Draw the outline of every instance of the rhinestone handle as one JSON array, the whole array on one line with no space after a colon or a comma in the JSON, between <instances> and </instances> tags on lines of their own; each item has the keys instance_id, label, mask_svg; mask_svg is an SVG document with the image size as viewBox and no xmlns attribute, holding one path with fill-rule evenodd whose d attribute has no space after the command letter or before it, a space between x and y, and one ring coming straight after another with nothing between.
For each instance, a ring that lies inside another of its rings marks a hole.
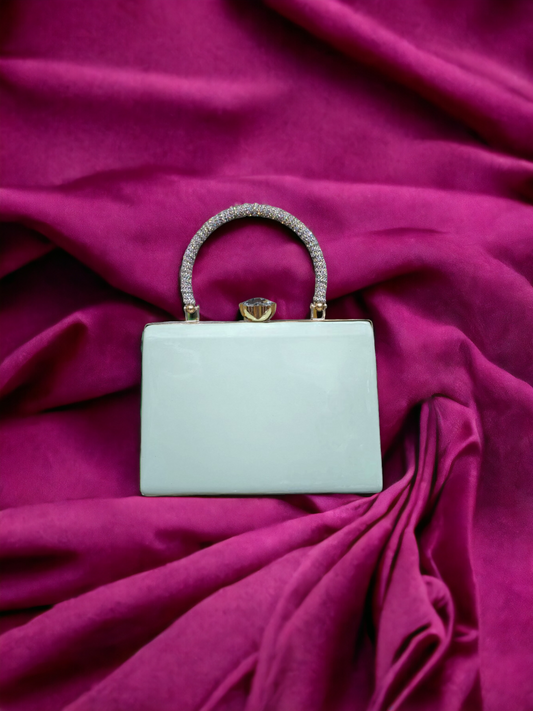
<instances>
[{"instance_id":1,"label":"rhinestone handle","mask_svg":"<svg viewBox=\"0 0 533 711\"><path fill-rule=\"evenodd\" d=\"M180 272L180 285L186 320L193 321L199 321L199 307L195 301L192 286L192 270L200 247L217 228L233 220L248 217L259 217L274 220L288 227L303 241L309 252L313 262L315 273L315 288L313 300L311 307L311 318L316 321L325 319L327 280L327 269L322 251L313 233L300 221L289 213L281 209L267 205L255 204L242 204L227 209L210 218L193 237L186 250L182 262Z\"/></svg>"}]
</instances>

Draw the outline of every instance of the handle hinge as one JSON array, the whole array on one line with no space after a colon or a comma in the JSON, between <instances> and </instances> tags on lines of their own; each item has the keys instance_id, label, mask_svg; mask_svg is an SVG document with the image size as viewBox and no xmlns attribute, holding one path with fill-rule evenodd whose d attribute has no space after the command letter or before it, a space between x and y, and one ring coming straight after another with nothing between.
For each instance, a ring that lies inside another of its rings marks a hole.
<instances>
[{"instance_id":1,"label":"handle hinge","mask_svg":"<svg viewBox=\"0 0 533 711\"><path fill-rule=\"evenodd\" d=\"M199 310L200 312L199 306L195 305L186 305L184 308L185 320L186 322L195 323L199 322Z\"/></svg>"},{"instance_id":2,"label":"handle hinge","mask_svg":"<svg viewBox=\"0 0 533 711\"><path fill-rule=\"evenodd\" d=\"M313 302L310 306L310 316L311 320L315 321L319 321L325 320L326 314L327 304L322 302Z\"/></svg>"}]
</instances>

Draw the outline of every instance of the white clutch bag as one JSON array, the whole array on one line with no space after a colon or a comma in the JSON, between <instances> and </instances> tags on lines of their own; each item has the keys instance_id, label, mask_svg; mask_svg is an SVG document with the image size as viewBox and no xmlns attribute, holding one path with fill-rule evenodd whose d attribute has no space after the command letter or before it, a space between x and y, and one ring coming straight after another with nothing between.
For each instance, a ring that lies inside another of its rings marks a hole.
<instances>
[{"instance_id":1,"label":"white clutch bag","mask_svg":"<svg viewBox=\"0 0 533 711\"><path fill-rule=\"evenodd\" d=\"M297 493L373 493L382 490L382 481L375 352L372 322L365 320L325 320L327 272L323 254L314 235L297 219L281 209L265 205L247 204L229 208L207 221L193 238L185 253L180 272L180 282L186 320L146 325L142 343L141 494L149 496L184 495L265 495ZM192 291L192 269L200 246L215 229L228 221L245 217L261 217L278 221L293 230L308 248L314 265L316 280L310 320L292 321L272 320L277 306L267 299L252 299L240 304L241 322L203 322Z\"/></svg>"}]
</instances>

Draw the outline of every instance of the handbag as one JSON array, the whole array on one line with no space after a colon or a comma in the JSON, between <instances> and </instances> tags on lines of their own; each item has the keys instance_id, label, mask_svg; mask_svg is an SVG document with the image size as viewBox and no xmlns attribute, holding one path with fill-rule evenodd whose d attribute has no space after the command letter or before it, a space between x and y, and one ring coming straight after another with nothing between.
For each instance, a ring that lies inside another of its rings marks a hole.
<instances>
[{"instance_id":1,"label":"handbag","mask_svg":"<svg viewBox=\"0 0 533 711\"><path fill-rule=\"evenodd\" d=\"M282 209L260 204L235 205L208 220L194 236L185 252L180 271L180 286L186 320L146 325L142 339L142 377L140 491L145 496L322 493L374 493L382 489L376 365L373 326L369 320L326 319L327 271L323 253L313 233L303 223ZM275 320L276 304L268 299L254 298L239 304L241 319L233 322L202 321L192 288L192 271L199 249L212 232L225 223L245 216L272 219L290 228L306 245L314 266L316 282L309 320Z\"/></svg>"}]
</instances>

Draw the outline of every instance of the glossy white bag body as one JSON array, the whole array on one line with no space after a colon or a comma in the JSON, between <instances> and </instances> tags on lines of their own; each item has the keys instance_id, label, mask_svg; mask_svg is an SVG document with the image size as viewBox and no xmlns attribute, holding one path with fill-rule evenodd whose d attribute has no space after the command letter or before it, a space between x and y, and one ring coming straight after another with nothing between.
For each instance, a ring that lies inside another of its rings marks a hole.
<instances>
[{"instance_id":1,"label":"glossy white bag body","mask_svg":"<svg viewBox=\"0 0 533 711\"><path fill-rule=\"evenodd\" d=\"M141 494L149 496L178 495L263 495L301 493L373 493L382 490L382 480L375 350L372 323L364 320L274 321L263 323L239 322L173 322L147 325L143 337L142 419L141 432Z\"/></svg>"}]
</instances>

